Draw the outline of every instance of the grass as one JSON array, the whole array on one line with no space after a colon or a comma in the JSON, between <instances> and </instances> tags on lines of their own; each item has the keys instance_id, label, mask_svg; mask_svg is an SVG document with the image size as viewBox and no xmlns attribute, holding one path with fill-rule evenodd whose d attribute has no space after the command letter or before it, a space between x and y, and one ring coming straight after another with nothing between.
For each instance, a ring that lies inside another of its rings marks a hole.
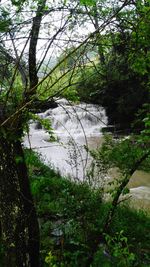
<instances>
[{"instance_id":1,"label":"grass","mask_svg":"<svg viewBox=\"0 0 150 267\"><path fill-rule=\"evenodd\" d=\"M93 190L86 184L75 183L66 178L62 177L52 169L44 165L36 154L26 149L26 159L28 166L31 184L31 187L38 213L41 235L41 249L42 267L59 267L86 267L87 260L97 239L99 239L104 223L107 212L109 208L109 203L102 203L101 189ZM133 266L146 267L150 266L150 216L141 211L132 210L126 205L117 208L111 227L107 244L107 248L112 258L104 256L104 244L99 248L93 258L92 267L122 266L123 267Z\"/></svg>"}]
</instances>

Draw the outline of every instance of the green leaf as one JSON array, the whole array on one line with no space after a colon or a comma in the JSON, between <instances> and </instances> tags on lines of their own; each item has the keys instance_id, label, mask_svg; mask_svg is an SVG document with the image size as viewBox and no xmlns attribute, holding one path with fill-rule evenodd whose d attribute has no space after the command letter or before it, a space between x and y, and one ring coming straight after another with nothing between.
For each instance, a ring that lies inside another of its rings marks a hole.
<instances>
[{"instance_id":1,"label":"green leaf","mask_svg":"<svg viewBox=\"0 0 150 267\"><path fill-rule=\"evenodd\" d=\"M128 194L130 191L128 188L124 188L124 189L122 193L124 195Z\"/></svg>"},{"instance_id":2,"label":"green leaf","mask_svg":"<svg viewBox=\"0 0 150 267\"><path fill-rule=\"evenodd\" d=\"M12 4L17 7L19 7L23 4L25 4L23 3L27 0L11 0Z\"/></svg>"},{"instance_id":3,"label":"green leaf","mask_svg":"<svg viewBox=\"0 0 150 267\"><path fill-rule=\"evenodd\" d=\"M80 0L81 5L83 5L94 6L97 1L98 0Z\"/></svg>"},{"instance_id":4,"label":"green leaf","mask_svg":"<svg viewBox=\"0 0 150 267\"><path fill-rule=\"evenodd\" d=\"M9 24L7 21L0 21L0 32L6 32L8 28Z\"/></svg>"}]
</instances>

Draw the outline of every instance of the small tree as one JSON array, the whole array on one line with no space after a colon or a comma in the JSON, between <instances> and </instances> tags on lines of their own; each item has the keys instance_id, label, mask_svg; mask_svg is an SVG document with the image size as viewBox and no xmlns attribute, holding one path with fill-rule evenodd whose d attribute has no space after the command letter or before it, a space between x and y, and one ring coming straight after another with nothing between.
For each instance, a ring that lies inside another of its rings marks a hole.
<instances>
[{"instance_id":1,"label":"small tree","mask_svg":"<svg viewBox=\"0 0 150 267\"><path fill-rule=\"evenodd\" d=\"M3 5L0 9L1 22L0 23L0 37L1 43L0 50L2 61L2 67L6 67L7 72L1 73L0 110L0 213L1 229L5 253L4 266L19 267L36 267L40 266L39 255L40 240L39 239L39 229L37 217L31 193L27 170L24 157L22 145L22 138L24 134L24 129L27 125L30 115L30 110L35 108L37 99L42 99L43 93L47 93L47 99L57 95L65 88L72 83L72 78L75 72L74 67L68 70L53 81L52 76L64 59L55 66L49 73L45 73L43 78L39 81L38 72L48 54L54 46L64 45L60 39L62 33L72 27L75 23L73 13L79 7L79 3L73 3L65 1L58 1L56 6L49 1L44 0L30 1L23 0L15 1L8 1L7 7L3 1ZM62 85L55 94L51 93L50 89L68 73L70 73L67 85ZM108 18L100 25L102 32L115 16L125 5L129 1L125 1L125 3ZM66 56L66 59L78 50L91 39L93 39L95 33L88 36L83 42L82 38L78 47L77 47ZM43 42L40 46L39 40L47 39L44 49L39 55L38 49L43 46ZM82 4L87 3L92 4L96 2L92 0L88 1L81 1ZM57 23L53 20L55 12L57 15ZM70 40L70 38L66 38L65 46ZM41 36L41 29L44 34L43 39ZM49 54L48 61L52 58ZM58 24L58 16L61 20ZM58 11L62 12L60 17ZM50 15L47 20L45 18Z\"/></svg>"}]
</instances>

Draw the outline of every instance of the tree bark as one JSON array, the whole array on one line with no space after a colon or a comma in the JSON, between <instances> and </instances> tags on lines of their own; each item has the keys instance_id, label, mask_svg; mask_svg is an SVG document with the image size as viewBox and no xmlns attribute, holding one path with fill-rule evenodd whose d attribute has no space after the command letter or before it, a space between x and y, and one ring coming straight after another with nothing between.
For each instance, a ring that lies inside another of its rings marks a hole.
<instances>
[{"instance_id":1,"label":"tree bark","mask_svg":"<svg viewBox=\"0 0 150 267\"><path fill-rule=\"evenodd\" d=\"M29 50L29 73L30 87L29 92L28 92L30 96L36 93L36 87L38 83L37 67L36 56L37 43L38 41L39 33L42 19L45 5L46 4L46 0L44 0L39 3L38 8L36 14L36 15L33 19L32 29L31 30L31 36Z\"/></svg>"},{"instance_id":2,"label":"tree bark","mask_svg":"<svg viewBox=\"0 0 150 267\"><path fill-rule=\"evenodd\" d=\"M39 229L37 217L31 193L28 175L23 152L20 139L22 138L24 122L28 120L21 111L11 118L14 111L9 108L10 112L9 113L7 103L1 104L0 111L0 121L1 125L0 134L0 217L2 233L2 237L5 248L5 260L4 267L40 267L39 258ZM38 1L38 6L36 14L33 20L30 37L29 54L29 76L30 84L29 89L24 89L25 95L24 93L23 105L29 101L36 92L38 81L36 62L36 50L40 27L46 1L47 0ZM4 120L6 124L3 124Z\"/></svg>"},{"instance_id":3,"label":"tree bark","mask_svg":"<svg viewBox=\"0 0 150 267\"><path fill-rule=\"evenodd\" d=\"M10 266L11 267L24 267L28 266L28 261L26 238L26 233L27 231L25 223L25 219L24 207L20 193L20 189L18 181L18 175L16 169L16 160L14 156L14 147L13 143L9 142L5 138L1 137L0 140L0 216L2 232L2 237L5 249L5 259L4 266L6 267Z\"/></svg>"},{"instance_id":4,"label":"tree bark","mask_svg":"<svg viewBox=\"0 0 150 267\"><path fill-rule=\"evenodd\" d=\"M23 152L20 140L15 141L7 140L1 136L0 143L0 217L2 233L2 239L4 244L5 252L4 267L40 267L39 258L39 229L37 217L31 193L27 170L26 166Z\"/></svg>"},{"instance_id":5,"label":"tree bark","mask_svg":"<svg viewBox=\"0 0 150 267\"><path fill-rule=\"evenodd\" d=\"M22 146L20 141L15 142L15 152L19 157L21 159L17 165L17 170L21 195L24 206L24 209L26 218L26 222L28 229L28 250L30 262L30 266L33 267L37 267L40 265L39 261L39 257L40 241L39 226L36 211L34 204L33 198L31 193L29 180L27 168L25 162L24 154Z\"/></svg>"},{"instance_id":6,"label":"tree bark","mask_svg":"<svg viewBox=\"0 0 150 267\"><path fill-rule=\"evenodd\" d=\"M115 212L117 208L119 199L123 191L123 190L127 185L130 180L130 179L133 174L141 164L150 154L150 150L149 150L143 154L140 159L136 161L134 165L128 172L116 190L115 195L112 201L111 206L106 217L104 226L103 227L102 231L97 239L96 241L95 239L95 243L93 246L91 251L91 255L89 257L87 262L86 267L90 267L93 261L95 253L96 253L99 247L101 241L105 241L104 235L105 233L109 234L110 228Z\"/></svg>"}]
</instances>

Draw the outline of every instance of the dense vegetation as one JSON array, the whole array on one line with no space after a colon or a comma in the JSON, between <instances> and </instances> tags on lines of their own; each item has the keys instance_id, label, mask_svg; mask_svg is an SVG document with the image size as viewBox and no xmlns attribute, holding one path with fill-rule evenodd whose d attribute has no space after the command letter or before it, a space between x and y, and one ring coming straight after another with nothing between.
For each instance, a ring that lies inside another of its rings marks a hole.
<instances>
[{"instance_id":1,"label":"dense vegetation","mask_svg":"<svg viewBox=\"0 0 150 267\"><path fill-rule=\"evenodd\" d=\"M148 215L142 211L131 210L126 202L117 208L111 227L109 235L103 236L101 230L104 226L110 204L102 202L102 194L101 189L92 190L87 184L81 183L77 184L66 178L62 178L59 174L55 172L41 163L37 155L30 151L26 151L26 160L28 165L30 177L31 187L37 209L40 224L41 240L41 252L42 266L60 266L69 267L88 266L88 262L91 256L93 258L91 266L95 267L102 266L120 266L124 267L131 266L148 267L150 263L149 253L150 237L150 219ZM98 239L101 245L93 256L93 248Z\"/></svg>"},{"instance_id":2,"label":"dense vegetation","mask_svg":"<svg viewBox=\"0 0 150 267\"><path fill-rule=\"evenodd\" d=\"M91 67L86 66L82 71L78 81L77 90L82 100L84 101L96 103L103 105L106 109L109 119L109 123L118 126L118 128L129 129L131 128L131 124L135 121L137 114L144 104L150 102L149 89L149 66L150 62L149 53L149 44L148 46L150 36L149 31L149 4L141 5L140 0L134 10L127 10L118 15L116 21L116 28L109 31L101 35L96 35L95 48L97 44L97 54L100 47L103 54L103 62L101 59L96 62L94 61ZM137 130L141 129L142 125L138 122L135 126Z\"/></svg>"},{"instance_id":3,"label":"dense vegetation","mask_svg":"<svg viewBox=\"0 0 150 267\"><path fill-rule=\"evenodd\" d=\"M128 193L127 185L133 173L149 159L150 151L150 107L149 100L150 82L149 78L150 54L150 4L149 0L128 1L86 0L75 1L63 0L54 1L38 0L34 1L26 0L1 0L0 13L0 159L0 225L1 253L0 264L5 267L40 267L42 258L42 266L57 267L76 266L126 266L150 266L149 251L149 217L123 206L119 206L121 195ZM35 155L27 151L25 156L22 144L24 135L29 133L28 123L30 119L39 120L47 130L53 140L51 123L38 117L34 113L38 112L43 105L55 105L52 99L58 96L64 96L74 101L82 100L103 105L106 109L111 124L117 125L117 129L131 129L133 123L136 130L136 135L131 135L128 139L116 140L107 136L103 146L96 151L89 151L93 158L93 166L89 173L91 179L100 174L107 173L110 168L118 167L120 172L120 179L114 189L109 192L111 199L110 203L105 203L103 196L103 188L93 189L86 184L76 184L61 177L52 170L42 164ZM58 59L57 63L52 67L52 58L57 55ZM92 33L86 30L90 24L93 28Z\"/></svg>"}]
</instances>

